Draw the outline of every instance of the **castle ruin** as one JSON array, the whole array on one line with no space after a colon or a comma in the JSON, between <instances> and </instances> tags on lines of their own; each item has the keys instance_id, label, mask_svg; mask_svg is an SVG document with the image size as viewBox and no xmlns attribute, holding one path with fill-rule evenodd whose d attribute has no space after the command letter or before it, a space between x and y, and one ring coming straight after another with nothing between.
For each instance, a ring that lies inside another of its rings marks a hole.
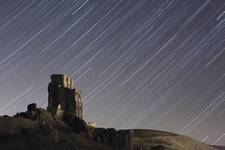
<instances>
[{"instance_id":1,"label":"castle ruin","mask_svg":"<svg viewBox=\"0 0 225 150\"><path fill-rule=\"evenodd\" d=\"M73 80L73 79L66 75L60 74L53 74L55 75L51 75L51 81L48 86L48 94L49 92L48 101L48 105L47 110L57 117L58 118L62 119L65 117L73 115L77 116L78 118L83 119L83 105L82 100L81 93L82 92L75 88L74 89Z\"/></svg>"}]
</instances>

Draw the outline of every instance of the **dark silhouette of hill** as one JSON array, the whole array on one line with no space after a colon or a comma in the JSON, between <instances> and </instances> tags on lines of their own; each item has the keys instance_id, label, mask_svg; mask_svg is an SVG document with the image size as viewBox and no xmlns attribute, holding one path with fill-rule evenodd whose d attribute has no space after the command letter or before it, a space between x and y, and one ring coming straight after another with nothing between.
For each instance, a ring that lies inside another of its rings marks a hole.
<instances>
[{"instance_id":1,"label":"dark silhouette of hill","mask_svg":"<svg viewBox=\"0 0 225 150\"><path fill-rule=\"evenodd\" d=\"M76 119L72 118L70 123L65 123L58 119L53 117L51 113L43 109L37 109L38 114L36 118L29 118L24 117L29 113L22 113L15 115L17 116L11 117L5 116L0 118L0 144L1 150L61 150L91 150L89 149L98 150L111 150L107 145L100 144L89 138L88 132L86 128L83 120ZM76 121L74 124L73 120Z\"/></svg>"},{"instance_id":2,"label":"dark silhouette of hill","mask_svg":"<svg viewBox=\"0 0 225 150\"><path fill-rule=\"evenodd\" d=\"M1 150L127 150L131 149L136 150L215 150L217 149L203 143L197 141L189 137L172 133L160 131L152 130L143 130L139 129L129 130L122 130L116 131L115 129L93 128L88 127L85 121L75 116L62 120L56 118L49 112L40 108L36 109L35 107L26 112L20 113L12 117L6 116L0 117L0 144Z\"/></svg>"}]
</instances>

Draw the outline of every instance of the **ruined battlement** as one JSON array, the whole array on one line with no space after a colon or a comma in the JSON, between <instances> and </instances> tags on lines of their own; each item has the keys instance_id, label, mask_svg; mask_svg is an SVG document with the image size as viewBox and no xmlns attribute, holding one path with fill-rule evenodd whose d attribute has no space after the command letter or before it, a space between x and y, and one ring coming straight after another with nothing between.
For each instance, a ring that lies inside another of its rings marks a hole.
<instances>
[{"instance_id":1,"label":"ruined battlement","mask_svg":"<svg viewBox=\"0 0 225 150\"><path fill-rule=\"evenodd\" d=\"M74 115L80 118L81 120L83 117L83 104L80 90L76 88L74 88L74 83L72 78L66 75L62 74L53 74L55 75L51 75L51 80L48 87L48 91L49 95L48 100L48 106L47 110L57 117L63 119L64 117Z\"/></svg>"},{"instance_id":2,"label":"ruined battlement","mask_svg":"<svg viewBox=\"0 0 225 150\"><path fill-rule=\"evenodd\" d=\"M74 88L73 85L73 80L70 76L62 74L54 74L50 76L51 80L51 84L55 84L59 86L59 87L72 89Z\"/></svg>"}]
</instances>

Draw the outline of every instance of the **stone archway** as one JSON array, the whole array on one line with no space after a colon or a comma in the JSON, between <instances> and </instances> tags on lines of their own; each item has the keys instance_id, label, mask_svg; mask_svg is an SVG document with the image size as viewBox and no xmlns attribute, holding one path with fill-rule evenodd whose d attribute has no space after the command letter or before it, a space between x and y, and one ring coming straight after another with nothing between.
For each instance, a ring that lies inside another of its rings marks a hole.
<instances>
[{"instance_id":1,"label":"stone archway","mask_svg":"<svg viewBox=\"0 0 225 150\"><path fill-rule=\"evenodd\" d=\"M59 118L63 118L64 112L64 111L61 104L58 104L56 112L56 117Z\"/></svg>"}]
</instances>

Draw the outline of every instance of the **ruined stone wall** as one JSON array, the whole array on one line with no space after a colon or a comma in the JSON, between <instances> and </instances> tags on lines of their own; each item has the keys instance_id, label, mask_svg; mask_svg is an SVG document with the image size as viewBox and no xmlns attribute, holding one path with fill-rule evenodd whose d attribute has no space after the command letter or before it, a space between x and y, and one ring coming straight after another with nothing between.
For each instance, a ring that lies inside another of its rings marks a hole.
<instances>
[{"instance_id":1,"label":"ruined stone wall","mask_svg":"<svg viewBox=\"0 0 225 150\"><path fill-rule=\"evenodd\" d=\"M114 129L95 128L93 132L93 138L100 143L103 144L107 145L111 147L116 150L141 150L145 147L150 147L152 146L150 142L152 138L157 137L160 135L162 137L167 137L177 136L177 134L169 133L170 132L165 132L154 130L137 129L125 130L121 130L117 131ZM155 149L162 148L161 144L154 146L153 145L152 149L155 148ZM148 140L148 144L147 145L143 145L143 139L147 139Z\"/></svg>"},{"instance_id":2,"label":"ruined stone wall","mask_svg":"<svg viewBox=\"0 0 225 150\"><path fill-rule=\"evenodd\" d=\"M76 107L75 105L76 109L76 116L77 116L82 119L83 117L83 106L81 94L81 91L77 90L74 92L76 92L75 95L75 101Z\"/></svg>"},{"instance_id":3,"label":"ruined stone wall","mask_svg":"<svg viewBox=\"0 0 225 150\"><path fill-rule=\"evenodd\" d=\"M134 130L121 130L117 131L114 129L108 129L100 128L96 128L93 134L94 139L100 143L107 145L108 145L114 149L117 150L137 150L135 149L134 148L134 138L135 140L134 134Z\"/></svg>"},{"instance_id":4,"label":"ruined stone wall","mask_svg":"<svg viewBox=\"0 0 225 150\"><path fill-rule=\"evenodd\" d=\"M49 111L56 116L57 116L57 110L59 105L61 105L62 113L63 111L63 116L67 116L74 115L82 119L83 117L83 106L82 101L81 92L73 87L73 80L68 76L59 74L57 75L52 75L51 77L51 81L49 84L48 90L49 94L48 107L48 111Z\"/></svg>"}]
</instances>

